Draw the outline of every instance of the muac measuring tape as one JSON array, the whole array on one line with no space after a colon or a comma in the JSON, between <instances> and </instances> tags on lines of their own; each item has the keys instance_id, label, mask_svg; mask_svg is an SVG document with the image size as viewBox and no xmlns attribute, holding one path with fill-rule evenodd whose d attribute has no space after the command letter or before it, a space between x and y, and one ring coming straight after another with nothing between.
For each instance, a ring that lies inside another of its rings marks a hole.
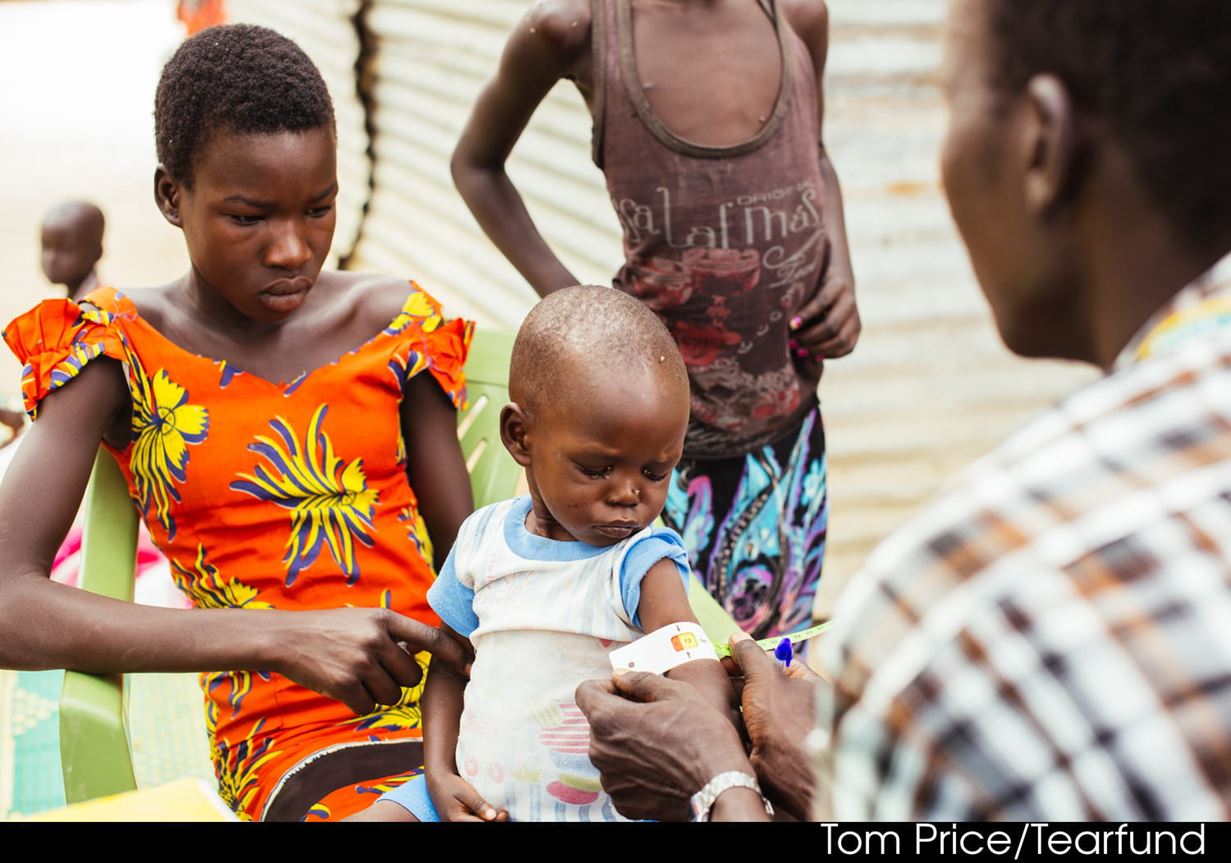
<instances>
[{"instance_id":1,"label":"muac measuring tape","mask_svg":"<svg viewBox=\"0 0 1231 863\"><path fill-rule=\"evenodd\" d=\"M727 643L714 644L698 623L672 623L655 631L609 654L614 671L642 671L661 674L679 665L698 659L717 659L732 653ZM832 625L832 620L789 635L759 640L755 642L762 649L773 651L786 639L795 644L819 635Z\"/></svg>"},{"instance_id":2,"label":"muac measuring tape","mask_svg":"<svg viewBox=\"0 0 1231 863\"><path fill-rule=\"evenodd\" d=\"M788 639L793 645L810 639L826 631L833 625L834 621L828 621L800 631L781 636L757 640L755 643L765 651L774 651L784 638ZM715 645L715 650L719 656L729 656L731 652L730 645L726 643Z\"/></svg>"}]
</instances>

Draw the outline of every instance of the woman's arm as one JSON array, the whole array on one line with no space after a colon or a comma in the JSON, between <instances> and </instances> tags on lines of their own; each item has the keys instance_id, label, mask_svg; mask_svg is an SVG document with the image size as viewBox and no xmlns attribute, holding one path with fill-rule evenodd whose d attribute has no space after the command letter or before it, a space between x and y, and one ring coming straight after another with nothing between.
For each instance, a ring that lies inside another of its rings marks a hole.
<instances>
[{"instance_id":1,"label":"woman's arm","mask_svg":"<svg viewBox=\"0 0 1231 863\"><path fill-rule=\"evenodd\" d=\"M802 347L823 358L836 358L851 353L862 329L855 297L855 283L846 231L843 201L839 181L824 145L824 78L829 42L829 19L826 4L820 0L788 0L783 7L789 23L808 47L816 78L819 167L823 185L823 203L826 229L831 243L832 255L820 289L815 297L803 307L792 321L795 337Z\"/></svg>"},{"instance_id":2,"label":"woman's arm","mask_svg":"<svg viewBox=\"0 0 1231 863\"><path fill-rule=\"evenodd\" d=\"M461 524L475 509L468 473L457 436L457 414L452 404L430 373L420 373L408 381L400 413L401 428L407 451L407 477L418 498L420 512L427 527L433 550L433 567L438 571L443 565Z\"/></svg>"},{"instance_id":3,"label":"woman's arm","mask_svg":"<svg viewBox=\"0 0 1231 863\"><path fill-rule=\"evenodd\" d=\"M383 609L348 609L314 612L162 609L122 602L50 581L50 564L79 506L101 438L129 408L128 393L119 363L109 359L91 361L72 383L46 396L41 404L39 416L0 487L0 667L24 669L65 668L94 673L156 671L272 670L342 702L358 713L369 713L376 703L396 703L402 685L414 685L421 678L417 663L397 642L434 653L437 660L463 667L467 660L458 647L429 626Z\"/></svg>"},{"instance_id":4,"label":"woman's arm","mask_svg":"<svg viewBox=\"0 0 1231 863\"><path fill-rule=\"evenodd\" d=\"M578 283L541 236L505 170L506 160L538 105L559 79L570 73L589 52L589 4L584 0L534 4L509 38L496 74L480 94L452 157L451 168L457 189L487 236L541 296Z\"/></svg>"}]
</instances>

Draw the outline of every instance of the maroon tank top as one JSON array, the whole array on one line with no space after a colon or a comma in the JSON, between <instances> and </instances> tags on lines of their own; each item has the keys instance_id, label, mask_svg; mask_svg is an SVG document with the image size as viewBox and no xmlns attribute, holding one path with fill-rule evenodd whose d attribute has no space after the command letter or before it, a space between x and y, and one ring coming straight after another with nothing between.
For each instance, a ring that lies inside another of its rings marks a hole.
<instances>
[{"instance_id":1,"label":"maroon tank top","mask_svg":"<svg viewBox=\"0 0 1231 863\"><path fill-rule=\"evenodd\" d=\"M815 404L821 362L792 356L788 320L816 293L831 256L822 207L815 74L806 47L769 0L761 2L777 33L782 69L778 96L768 121L753 138L731 146L704 146L676 137L655 113L642 90L634 56L631 0L592 0L592 43L595 62L594 161L603 172L623 230L626 262L614 278L614 285L646 303L667 325L681 350L691 380L691 414L684 455L693 458L721 458L744 454L789 432Z\"/></svg>"}]
</instances>

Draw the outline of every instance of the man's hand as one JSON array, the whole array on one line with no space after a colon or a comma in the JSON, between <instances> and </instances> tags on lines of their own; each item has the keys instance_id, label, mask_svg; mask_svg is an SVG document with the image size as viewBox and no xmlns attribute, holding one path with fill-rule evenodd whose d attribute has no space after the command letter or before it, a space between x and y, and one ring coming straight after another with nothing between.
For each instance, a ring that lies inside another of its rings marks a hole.
<instances>
[{"instance_id":1,"label":"man's hand","mask_svg":"<svg viewBox=\"0 0 1231 863\"><path fill-rule=\"evenodd\" d=\"M431 653L434 659L466 675L470 659L459 644L436 628L389 610L352 608L320 611L284 612L272 634L274 659L270 667L304 686L341 701L359 716L371 713L377 705L397 704L402 695L402 687L416 686L424 674L414 654L423 650Z\"/></svg>"},{"instance_id":2,"label":"man's hand","mask_svg":"<svg viewBox=\"0 0 1231 863\"><path fill-rule=\"evenodd\" d=\"M743 679L741 699L745 726L752 745L750 760L762 789L775 805L801 820L808 820L814 780L810 762L802 744L814 725L816 686L824 683L801 662L794 662L785 675L777 666L774 660L744 632L731 636L732 659Z\"/></svg>"},{"instance_id":3,"label":"man's hand","mask_svg":"<svg viewBox=\"0 0 1231 863\"><path fill-rule=\"evenodd\" d=\"M753 774L742 743L729 718L703 698L694 686L655 675L637 672L620 674L611 681L586 681L576 691L576 702L590 722L590 758L601 774L602 787L611 795L619 813L637 819L686 820L690 817L689 799L716 775L732 770Z\"/></svg>"},{"instance_id":4,"label":"man's hand","mask_svg":"<svg viewBox=\"0 0 1231 863\"><path fill-rule=\"evenodd\" d=\"M454 773L446 771L433 771L427 780L430 796L441 820L447 822L486 822L509 821L509 813L505 810L497 810L483 799L473 786Z\"/></svg>"},{"instance_id":5,"label":"man's hand","mask_svg":"<svg viewBox=\"0 0 1231 863\"><path fill-rule=\"evenodd\" d=\"M861 322L855 298L854 278L849 266L842 266L835 260L828 269L818 293L799 310L789 323L792 334L792 348L804 355L811 355L819 359L835 359L846 355L853 351L861 331Z\"/></svg>"}]
</instances>

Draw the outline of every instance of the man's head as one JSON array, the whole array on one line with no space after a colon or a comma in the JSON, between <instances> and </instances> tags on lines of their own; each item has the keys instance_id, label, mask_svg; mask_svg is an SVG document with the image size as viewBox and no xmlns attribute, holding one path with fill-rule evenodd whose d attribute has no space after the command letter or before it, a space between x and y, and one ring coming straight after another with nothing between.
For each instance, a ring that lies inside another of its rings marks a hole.
<instances>
[{"instance_id":1,"label":"man's head","mask_svg":"<svg viewBox=\"0 0 1231 863\"><path fill-rule=\"evenodd\" d=\"M1143 238L1196 258L1216 257L1231 244L1231 162L1224 154L1231 118L1222 107L1231 91L1231 4L1216 0L951 0L943 80L952 113L941 166L952 211L1007 345L1021 354L1089 358L1090 317L1097 315L1086 287L1097 277L1092 248L1135 250Z\"/></svg>"},{"instance_id":2,"label":"man's head","mask_svg":"<svg viewBox=\"0 0 1231 863\"><path fill-rule=\"evenodd\" d=\"M52 208L44 217L41 229L41 258L43 271L49 281L67 287L71 296L93 271L102 256L105 221L102 211L94 204L83 201L69 201Z\"/></svg>"},{"instance_id":3,"label":"man's head","mask_svg":"<svg viewBox=\"0 0 1231 863\"><path fill-rule=\"evenodd\" d=\"M514 458L525 467L536 514L553 522L554 538L603 545L613 544L651 523L663 511L670 473L681 456L689 411L689 388L686 370L670 334L656 316L635 299L610 287L580 286L553 293L533 308L519 331L511 359L510 394L513 401L502 413L502 439Z\"/></svg>"}]
</instances>

